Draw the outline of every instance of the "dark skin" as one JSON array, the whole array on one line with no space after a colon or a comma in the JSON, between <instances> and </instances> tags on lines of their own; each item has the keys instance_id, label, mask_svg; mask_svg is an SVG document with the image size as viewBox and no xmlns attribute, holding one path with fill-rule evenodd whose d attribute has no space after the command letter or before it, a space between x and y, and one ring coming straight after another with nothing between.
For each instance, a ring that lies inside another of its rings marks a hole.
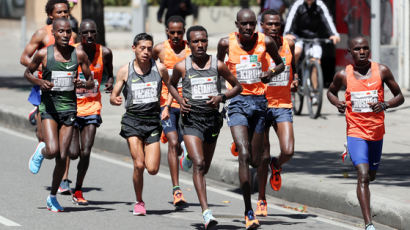
<instances>
[{"instance_id":1,"label":"dark skin","mask_svg":"<svg viewBox=\"0 0 410 230\"><path fill-rule=\"evenodd\" d=\"M274 164L276 169L281 168L283 164L290 160L294 153L294 135L292 122L280 122L272 125L279 139L280 153L278 159L275 158ZM264 150L261 163L258 168L259 195L258 200L266 200L265 192L268 173L268 169L270 161L270 148L269 135L270 127L265 128L264 145ZM281 37L281 19L279 15L266 14L261 22L261 26L265 34L273 38L281 51L282 47L282 39L286 39ZM295 45L293 40L287 39L292 54L291 68L295 71L295 58L294 51ZM292 71L293 76L292 77L291 90L296 92L298 85L298 77L296 72Z\"/></svg>"},{"instance_id":2,"label":"dark skin","mask_svg":"<svg viewBox=\"0 0 410 230\"><path fill-rule=\"evenodd\" d=\"M74 127L73 135L69 150L69 157L67 160L67 164L65 173L63 179L67 179L70 159L76 159L80 157L77 168L78 170L76 184L76 190L81 190L84 178L88 169L91 151L94 141L97 127L93 124L85 125L81 130L77 127ZM86 21L81 23L79 32L80 34L81 44L77 47L83 50L87 54L88 60L91 64L93 62L96 51L96 47L97 27L94 21ZM103 69L108 75L107 83L105 84L106 88L104 89L107 93L111 93L113 86L113 76L112 53L110 49L102 46Z\"/></svg>"},{"instance_id":3,"label":"dark skin","mask_svg":"<svg viewBox=\"0 0 410 230\"><path fill-rule=\"evenodd\" d=\"M132 136L127 138L128 145L133 162L134 167L133 174L133 184L137 202L142 202L143 176L144 171L146 168L149 174L154 175L158 173L160 161L160 146L159 142L149 143L144 142L143 139L137 136ZM150 71L152 66L151 62L153 49L153 42L148 40L140 40L137 44L132 46L135 55L134 66L135 72L141 75L145 75ZM110 98L111 105L118 106L122 104L123 99L120 94L128 79L128 63L120 68L117 74L117 79ZM157 61L156 64L164 84L168 83L168 74L167 70L163 64Z\"/></svg>"},{"instance_id":4,"label":"dark skin","mask_svg":"<svg viewBox=\"0 0 410 230\"><path fill-rule=\"evenodd\" d=\"M370 181L375 181L377 170L369 170L369 165L366 163L356 165L358 179L357 184L357 195L361 208L364 220L366 225L371 223L370 198L370 194L369 185ZM370 52L368 40L364 37L356 37L349 42L349 51L353 58L354 64L354 75L356 79L364 79L371 76L371 70L370 72L371 63L369 59ZM387 108L393 108L399 106L405 101L400 88L391 72L387 66L379 64L380 75L382 82L388 86L394 97L386 102L385 101ZM334 79L328 90L327 95L330 102L337 108L340 113L344 113L346 109L346 102L338 99L338 92L342 86L347 86L346 75L345 69L335 73ZM368 104L375 114L383 111L383 102L377 102Z\"/></svg>"},{"instance_id":5,"label":"dark skin","mask_svg":"<svg viewBox=\"0 0 410 230\"><path fill-rule=\"evenodd\" d=\"M206 190L206 182L204 177L208 172L213 156L216 144L216 142L212 143L203 142L199 137L191 135L184 135L184 140L189 156L193 163L193 179L198 198L201 205L202 211L208 209ZM211 65L211 56L207 54L208 37L205 31L192 31L189 36L190 36L189 46L192 52L192 64L194 69L209 69ZM170 78L168 87L171 93L181 106L181 113L189 113L190 109L187 99L180 96L177 89L177 85L180 78L184 78L186 74L185 65L185 59L175 65L172 78ZM242 87L223 62L218 61L218 74L230 83L234 87L225 93L227 98L231 98L237 95L242 91ZM206 103L210 106L216 108L218 107L222 100L222 96L210 96L208 101Z\"/></svg>"},{"instance_id":6,"label":"dark skin","mask_svg":"<svg viewBox=\"0 0 410 230\"><path fill-rule=\"evenodd\" d=\"M263 143L264 133L249 132L247 126L232 126L230 128L235 143L238 150L240 187L242 188L245 205L245 212L252 209L250 197L251 189L249 174L249 162L253 167L257 167L260 163L263 150ZM251 51L257 43L258 35L255 31L257 21L255 13L248 9L243 9L238 12L235 24L238 29L238 34L237 39L241 49L247 51ZM272 58L276 64L273 72L270 70L262 73L261 81L267 83L274 75L278 74L284 70L284 65L280 56L279 56L277 47L274 40L269 36L265 36L265 41L266 51ZM225 37L219 41L217 55L218 59L223 62L225 58L225 56L229 54L229 38Z\"/></svg>"},{"instance_id":7,"label":"dark skin","mask_svg":"<svg viewBox=\"0 0 410 230\"><path fill-rule=\"evenodd\" d=\"M182 153L182 149L178 140L178 135L177 131L172 131L165 134L168 141L168 160L172 183L173 186L179 186L179 175L178 156ZM185 57L186 54L185 49L185 42L183 39L185 32L184 26L182 22L169 22L166 30L170 43L171 47L176 55L176 56L180 58ZM164 63L166 53L165 52L165 47L164 42L158 44L154 47L153 54L154 60L159 59L161 63ZM169 119L169 106L165 106L161 114L161 119L165 120ZM166 104L171 105L173 98L169 92Z\"/></svg>"},{"instance_id":8,"label":"dark skin","mask_svg":"<svg viewBox=\"0 0 410 230\"><path fill-rule=\"evenodd\" d=\"M48 159L56 158L56 164L53 175L52 185L50 193L55 195L64 173L66 164L66 158L72 135L73 130L73 126L59 125L54 119L46 119L42 121L42 134L46 146L42 151L43 156ZM77 57L78 63L83 70L84 75L87 80L85 86L86 88L90 88L94 87L94 83L92 79L88 61L86 54L82 50L73 47L68 44L71 37L71 28L68 20L64 21L58 21L53 24L53 34L55 39L54 54L55 60L59 62L66 62L70 61L72 49L75 49ZM29 64L24 74L25 78L32 83L40 86L41 90L44 92L51 90L54 85L49 81L37 78L33 74L40 65L47 66L47 49L38 50L33 59ZM73 80L76 87L85 87L78 79Z\"/></svg>"}]
</instances>

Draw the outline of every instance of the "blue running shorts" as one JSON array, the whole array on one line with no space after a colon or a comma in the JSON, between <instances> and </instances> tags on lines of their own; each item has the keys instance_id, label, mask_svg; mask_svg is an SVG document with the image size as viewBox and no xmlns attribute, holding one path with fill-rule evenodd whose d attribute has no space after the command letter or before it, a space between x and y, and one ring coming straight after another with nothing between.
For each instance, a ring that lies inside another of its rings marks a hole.
<instances>
[{"instance_id":1,"label":"blue running shorts","mask_svg":"<svg viewBox=\"0 0 410 230\"><path fill-rule=\"evenodd\" d=\"M354 166L365 163L365 164L369 164L369 170L377 170L380 163L382 152L383 140L374 141L370 141L355 137L347 136L347 146L349 154Z\"/></svg>"}]
</instances>

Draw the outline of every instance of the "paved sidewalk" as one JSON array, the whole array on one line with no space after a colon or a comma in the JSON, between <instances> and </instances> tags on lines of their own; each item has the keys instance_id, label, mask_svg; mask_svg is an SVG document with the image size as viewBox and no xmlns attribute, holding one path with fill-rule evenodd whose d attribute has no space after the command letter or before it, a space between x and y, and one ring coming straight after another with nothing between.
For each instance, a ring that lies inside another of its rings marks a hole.
<instances>
[{"instance_id":1,"label":"paved sidewalk","mask_svg":"<svg viewBox=\"0 0 410 230\"><path fill-rule=\"evenodd\" d=\"M283 167L283 184L280 192L273 192L269 187L267 191L270 195L308 205L361 217L361 213L356 196L356 174L350 163L343 164L340 157L345 139L345 123L344 116L337 114L337 110L330 105L328 101L324 98L323 116L314 121L306 115L306 107L303 111L304 115L295 117L294 122L295 137L296 141L294 158ZM410 229L410 164L410 149L409 138L410 123L407 119L410 115L410 93L406 91L406 103L399 108L390 110L386 115L386 132L381 166L376 181L371 183L372 201L372 209L375 221L400 229ZM27 132L31 132L35 129L28 123L27 116L32 107L27 101L30 85L22 76L24 70L19 63L19 59L22 49L19 45L19 22L7 24L0 19L0 49L2 53L0 59L0 67L3 71L0 75L0 125ZM95 143L95 148L129 156L126 141L118 135L120 128L120 120L125 108L109 106L108 95L104 93L102 98L104 106L102 112L103 124L98 130ZM218 142L211 169L207 177L232 184L239 185L237 159L230 154L229 148L232 140L229 128L225 125L222 129ZM131 59L132 53L125 43L119 43L113 48L114 58L114 71ZM277 139L271 130L271 155L277 155L279 151ZM162 144L162 164L167 165L167 146ZM212 35L212 42L218 42L220 35ZM23 153L22 159L28 158L30 153ZM130 33L123 36L131 37ZM386 98L392 97L387 93ZM348 175L347 179L342 175Z\"/></svg>"}]
</instances>

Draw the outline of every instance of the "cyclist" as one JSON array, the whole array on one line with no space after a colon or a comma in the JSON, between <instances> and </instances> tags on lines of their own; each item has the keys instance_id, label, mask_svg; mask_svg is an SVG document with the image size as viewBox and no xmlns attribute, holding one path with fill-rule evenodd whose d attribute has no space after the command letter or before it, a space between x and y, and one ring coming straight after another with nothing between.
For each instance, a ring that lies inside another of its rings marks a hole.
<instances>
[{"instance_id":1,"label":"cyclist","mask_svg":"<svg viewBox=\"0 0 410 230\"><path fill-rule=\"evenodd\" d=\"M322 0L297 0L290 8L284 30L285 38L292 39L295 43L295 59L297 63L303 50L303 40L300 38L307 38L311 39L316 38L328 38L333 41L333 44L340 42L340 38L328 9ZM320 61L322 54L322 49L320 44L312 44L312 46L305 50L305 53L309 53L312 57L320 63ZM317 89L317 70L313 68L312 72L313 88ZM317 98L313 97L313 103L315 104Z\"/></svg>"}]
</instances>

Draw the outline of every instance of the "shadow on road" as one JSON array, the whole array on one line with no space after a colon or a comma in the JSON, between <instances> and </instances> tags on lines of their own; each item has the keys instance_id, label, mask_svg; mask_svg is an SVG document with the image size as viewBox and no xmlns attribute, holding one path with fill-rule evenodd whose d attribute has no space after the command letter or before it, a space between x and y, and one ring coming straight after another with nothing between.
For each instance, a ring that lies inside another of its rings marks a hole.
<instances>
[{"instance_id":1,"label":"shadow on road","mask_svg":"<svg viewBox=\"0 0 410 230\"><path fill-rule=\"evenodd\" d=\"M0 88L19 89L26 90L30 90L32 86L32 84L26 80L23 76L19 77L1 77L0 75Z\"/></svg>"}]
</instances>

